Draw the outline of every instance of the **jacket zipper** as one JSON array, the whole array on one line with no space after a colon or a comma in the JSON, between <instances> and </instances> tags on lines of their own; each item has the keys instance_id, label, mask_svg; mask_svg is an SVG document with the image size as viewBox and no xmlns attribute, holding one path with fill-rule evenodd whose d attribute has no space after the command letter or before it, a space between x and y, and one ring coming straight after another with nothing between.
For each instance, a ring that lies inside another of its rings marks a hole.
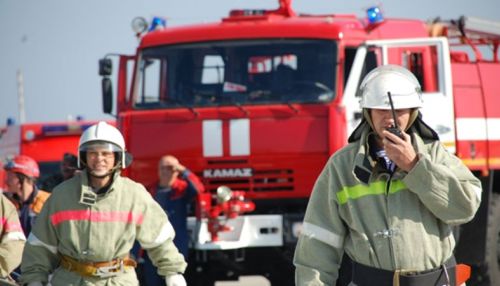
<instances>
[{"instance_id":1,"label":"jacket zipper","mask_svg":"<svg viewBox=\"0 0 500 286\"><path fill-rule=\"evenodd\" d=\"M391 173L388 178L386 186L386 215L389 217L386 217L387 225L387 232L388 230L387 238L389 241L389 245L390 257L392 258L391 262L393 269L397 270L393 242L392 237L395 233L391 226L391 223L389 215L389 198L392 179L393 173Z\"/></svg>"}]
</instances>

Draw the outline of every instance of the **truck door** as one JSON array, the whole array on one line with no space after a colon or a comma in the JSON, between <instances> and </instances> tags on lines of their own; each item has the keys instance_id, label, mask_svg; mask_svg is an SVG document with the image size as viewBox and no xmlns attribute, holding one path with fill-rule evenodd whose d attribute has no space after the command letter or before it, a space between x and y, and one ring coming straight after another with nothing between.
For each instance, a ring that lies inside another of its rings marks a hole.
<instances>
[{"instance_id":1,"label":"truck door","mask_svg":"<svg viewBox=\"0 0 500 286\"><path fill-rule=\"evenodd\" d=\"M421 110L425 122L437 132L441 140L450 152L455 152L455 126L449 50L446 38L420 38L414 39L380 40L368 41L357 50L346 85L342 103L346 110L348 136L361 120L359 104L360 99L357 95L357 90L364 76L374 67L373 60L375 58L377 65L395 64L403 66L413 72L419 81L422 87L424 106Z\"/></svg>"}]
</instances>

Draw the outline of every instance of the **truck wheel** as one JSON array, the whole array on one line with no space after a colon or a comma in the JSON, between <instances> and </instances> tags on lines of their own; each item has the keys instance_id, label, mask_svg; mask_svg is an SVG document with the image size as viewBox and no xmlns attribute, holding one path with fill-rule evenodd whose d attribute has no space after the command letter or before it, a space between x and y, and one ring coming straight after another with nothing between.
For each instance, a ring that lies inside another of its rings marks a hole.
<instances>
[{"instance_id":1,"label":"truck wheel","mask_svg":"<svg viewBox=\"0 0 500 286\"><path fill-rule=\"evenodd\" d=\"M488 219L487 231L486 246L486 259L485 276L489 278L490 285L500 285L500 194L492 194L489 210Z\"/></svg>"}]
</instances>

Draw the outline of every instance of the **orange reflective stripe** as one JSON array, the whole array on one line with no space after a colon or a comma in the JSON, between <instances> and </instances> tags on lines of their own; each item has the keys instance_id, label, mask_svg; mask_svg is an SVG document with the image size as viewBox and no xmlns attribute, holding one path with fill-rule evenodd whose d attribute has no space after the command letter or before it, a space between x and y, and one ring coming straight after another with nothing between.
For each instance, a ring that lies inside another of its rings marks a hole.
<instances>
[{"instance_id":1,"label":"orange reflective stripe","mask_svg":"<svg viewBox=\"0 0 500 286\"><path fill-rule=\"evenodd\" d=\"M68 210L57 212L51 215L51 219L53 226L63 222L68 221L81 221L83 220L95 222L120 222L129 223L142 224L143 219L143 215L127 211L101 211L79 210Z\"/></svg>"},{"instance_id":2,"label":"orange reflective stripe","mask_svg":"<svg viewBox=\"0 0 500 286\"><path fill-rule=\"evenodd\" d=\"M7 233L9 232L22 231L22 228L20 223L18 222L20 221L9 221L8 218L2 217L1 216L0 221L2 232Z\"/></svg>"}]
</instances>

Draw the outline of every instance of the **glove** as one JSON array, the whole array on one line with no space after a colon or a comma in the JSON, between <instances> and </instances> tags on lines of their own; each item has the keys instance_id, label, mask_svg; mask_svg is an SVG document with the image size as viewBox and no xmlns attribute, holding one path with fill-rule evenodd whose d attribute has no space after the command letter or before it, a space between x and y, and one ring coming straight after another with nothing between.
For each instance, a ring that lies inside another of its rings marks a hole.
<instances>
[{"instance_id":1,"label":"glove","mask_svg":"<svg viewBox=\"0 0 500 286\"><path fill-rule=\"evenodd\" d=\"M29 286L43 286L43 283L38 281L34 282L30 282L26 285Z\"/></svg>"},{"instance_id":2,"label":"glove","mask_svg":"<svg viewBox=\"0 0 500 286\"><path fill-rule=\"evenodd\" d=\"M165 281L167 286L187 286L187 284L182 274L173 274L175 275L166 276ZM29 286L31 286L30 284Z\"/></svg>"}]
</instances>

